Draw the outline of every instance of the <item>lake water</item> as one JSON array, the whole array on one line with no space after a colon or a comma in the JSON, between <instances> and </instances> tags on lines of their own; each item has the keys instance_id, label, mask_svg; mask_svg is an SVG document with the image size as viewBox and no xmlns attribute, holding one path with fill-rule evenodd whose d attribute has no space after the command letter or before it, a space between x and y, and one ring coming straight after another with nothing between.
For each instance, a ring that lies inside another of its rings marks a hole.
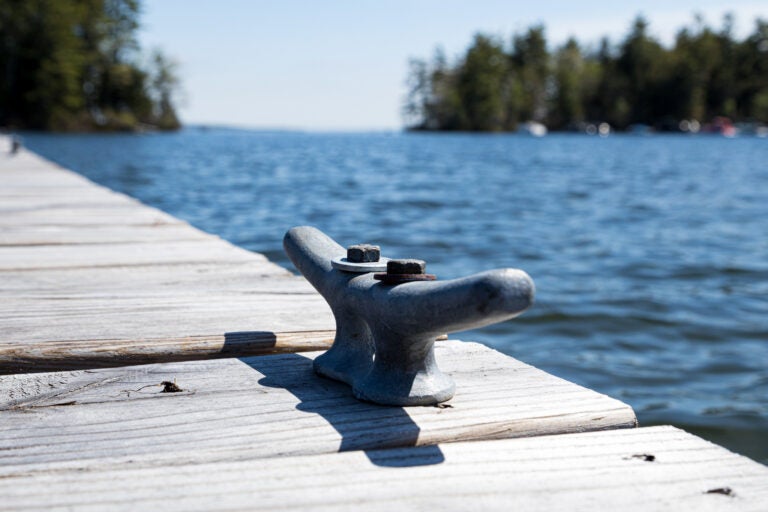
<instances>
[{"instance_id":1,"label":"lake water","mask_svg":"<svg viewBox=\"0 0 768 512\"><path fill-rule=\"evenodd\" d=\"M768 459L768 139L662 135L645 137L558 135L536 138L508 135L357 134L311 134L189 129L176 134L130 135L25 135L25 143L32 149L107 186L126 193L289 267L281 248L282 235L291 226L308 224L319 227L344 245L360 242L379 243L385 256L422 258L439 278L453 278L491 268L516 267L526 270L537 283L537 305L516 320L457 336L478 341L559 376L631 403L643 425L672 423L765 463Z\"/></svg>"}]
</instances>

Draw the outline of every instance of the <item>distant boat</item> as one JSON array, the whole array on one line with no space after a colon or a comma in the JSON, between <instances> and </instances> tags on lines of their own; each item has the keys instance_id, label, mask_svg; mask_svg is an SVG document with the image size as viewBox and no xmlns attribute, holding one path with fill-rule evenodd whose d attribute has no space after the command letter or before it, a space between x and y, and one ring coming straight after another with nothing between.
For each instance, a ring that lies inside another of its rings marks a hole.
<instances>
[{"instance_id":1,"label":"distant boat","mask_svg":"<svg viewBox=\"0 0 768 512\"><path fill-rule=\"evenodd\" d=\"M734 137L738 134L738 130L729 118L722 116L716 116L709 124L705 125L704 130L705 133L718 134L727 137Z\"/></svg>"},{"instance_id":2,"label":"distant boat","mask_svg":"<svg viewBox=\"0 0 768 512\"><path fill-rule=\"evenodd\" d=\"M548 133L546 126L541 123L534 121L527 121L521 125L518 129L518 133L538 137L542 137Z\"/></svg>"}]
</instances>

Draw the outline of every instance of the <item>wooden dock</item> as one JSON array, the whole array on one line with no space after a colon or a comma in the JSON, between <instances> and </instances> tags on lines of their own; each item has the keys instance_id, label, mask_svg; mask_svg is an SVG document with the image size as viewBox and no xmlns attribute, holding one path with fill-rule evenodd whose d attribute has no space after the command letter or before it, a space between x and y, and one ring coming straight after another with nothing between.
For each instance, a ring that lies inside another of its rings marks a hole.
<instances>
[{"instance_id":1,"label":"wooden dock","mask_svg":"<svg viewBox=\"0 0 768 512\"><path fill-rule=\"evenodd\" d=\"M304 280L267 260L264 256L243 250L154 208L90 182L25 150L13 157L0 152L0 373L70 369L227 356L233 357L280 351L286 343L293 347L303 345L307 351L327 348L333 339L334 322L325 303Z\"/></svg>"},{"instance_id":2,"label":"wooden dock","mask_svg":"<svg viewBox=\"0 0 768 512\"><path fill-rule=\"evenodd\" d=\"M439 366L456 380L457 396L442 407L383 407L356 401L347 386L314 375L310 363L334 338L331 310L305 281L272 263L124 195L111 191L23 150L13 157L0 152L0 510L176 510L287 509L348 510L768 510L768 468L672 427L637 428L634 412L626 404L563 380L476 343L446 340L435 345Z\"/></svg>"}]
</instances>

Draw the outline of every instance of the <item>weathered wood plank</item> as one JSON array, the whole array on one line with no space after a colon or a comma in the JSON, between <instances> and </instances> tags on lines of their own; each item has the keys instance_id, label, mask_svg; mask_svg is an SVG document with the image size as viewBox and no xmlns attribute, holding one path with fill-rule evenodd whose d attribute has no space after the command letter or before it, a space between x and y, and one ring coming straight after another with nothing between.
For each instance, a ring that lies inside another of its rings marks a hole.
<instances>
[{"instance_id":1,"label":"weathered wood plank","mask_svg":"<svg viewBox=\"0 0 768 512\"><path fill-rule=\"evenodd\" d=\"M263 255L238 248L222 240L212 237L207 239L158 242L152 244L136 243L79 245L47 246L8 246L0 247L0 270L30 270L56 268L121 266L151 265L181 263L231 263L257 261L268 262Z\"/></svg>"},{"instance_id":2,"label":"weathered wood plank","mask_svg":"<svg viewBox=\"0 0 768 512\"><path fill-rule=\"evenodd\" d=\"M19 465L3 468L0 490L7 508L102 510L285 510L501 510L593 511L598 510L646 511L716 511L733 510L763 512L768 501L768 468L672 427L649 428L505 440L449 443L432 446L335 454L256 459L246 455L216 462L147 464L142 461L129 462L107 456L98 461L88 460L70 468L54 463L32 469ZM654 455L654 461L646 461L644 455Z\"/></svg>"},{"instance_id":3,"label":"weathered wood plank","mask_svg":"<svg viewBox=\"0 0 768 512\"><path fill-rule=\"evenodd\" d=\"M314 375L311 362L318 352L140 366L64 373L0 376L0 414L3 430L0 440L0 475L7 475L13 467L37 470L55 463L76 468L105 457L142 464L201 462L249 457L258 458L403 446L415 446L462 440L517 437L636 426L634 412L625 404L550 375L478 344L450 341L437 343L437 362L456 380L457 394L446 407L387 408L354 400L349 387ZM175 381L185 391L177 393L161 393L160 382Z\"/></svg>"},{"instance_id":4,"label":"weathered wood plank","mask_svg":"<svg viewBox=\"0 0 768 512\"><path fill-rule=\"evenodd\" d=\"M16 194L7 194L4 188L0 188L0 215L21 211L33 210L40 208L53 208L57 209L91 207L115 207L136 206L140 204L138 201L128 196L100 188L92 187L84 187L68 193L48 194L37 193L24 195Z\"/></svg>"},{"instance_id":5,"label":"weathered wood plank","mask_svg":"<svg viewBox=\"0 0 768 512\"><path fill-rule=\"evenodd\" d=\"M179 224L184 222L168 214L149 207L128 205L115 205L104 207L62 208L43 208L11 212L4 212L0 217L0 227L11 226L94 226L117 225L121 226L140 225Z\"/></svg>"},{"instance_id":6,"label":"weathered wood plank","mask_svg":"<svg viewBox=\"0 0 768 512\"><path fill-rule=\"evenodd\" d=\"M258 355L326 350L331 347L335 334L334 330L285 332L263 331L237 331L216 335L191 335L185 337L177 333L171 338L138 338L136 332L132 332L133 338L121 340L98 339L92 340L48 341L37 343L0 342L0 375L7 374L102 368L158 362L173 362L226 357L241 357Z\"/></svg>"},{"instance_id":7,"label":"weathered wood plank","mask_svg":"<svg viewBox=\"0 0 768 512\"><path fill-rule=\"evenodd\" d=\"M186 224L158 224L160 225L108 226L78 226L44 225L6 226L0 227L0 246L72 245L79 244L149 243L188 240L205 240L213 237Z\"/></svg>"},{"instance_id":8,"label":"weathered wood plank","mask_svg":"<svg viewBox=\"0 0 768 512\"><path fill-rule=\"evenodd\" d=\"M263 259L250 258L244 263L175 264L120 267L50 269L0 272L0 373L110 366L209 357L238 356L283 350L268 346L272 340L298 351L327 348L335 325L328 306L306 281Z\"/></svg>"},{"instance_id":9,"label":"weathered wood plank","mask_svg":"<svg viewBox=\"0 0 768 512\"><path fill-rule=\"evenodd\" d=\"M328 306L306 281L271 263L250 259L245 263L155 265L131 267L79 268L0 272L0 373L94 367L145 362L185 360L195 357L215 357L263 353L269 340L289 340L297 350L326 348L335 325Z\"/></svg>"},{"instance_id":10,"label":"weathered wood plank","mask_svg":"<svg viewBox=\"0 0 768 512\"><path fill-rule=\"evenodd\" d=\"M52 200L63 195L81 196L88 199L98 196L103 197L106 193L119 194L107 188L86 181L79 183L67 185L55 184L47 185L45 182L37 186L11 185L3 180L3 174L0 172L0 201L5 199L24 198L28 198L34 200L39 197L41 201L48 199Z\"/></svg>"},{"instance_id":11,"label":"weathered wood plank","mask_svg":"<svg viewBox=\"0 0 768 512\"><path fill-rule=\"evenodd\" d=\"M68 170L43 162L25 167L18 167L24 163L19 160L11 160L0 165L0 191L6 195L6 189L20 188L49 189L56 187L92 187L96 186L93 182L78 174Z\"/></svg>"},{"instance_id":12,"label":"weathered wood plank","mask_svg":"<svg viewBox=\"0 0 768 512\"><path fill-rule=\"evenodd\" d=\"M245 262L184 263L160 264L134 267L118 266L91 268L53 268L18 271L0 271L0 298L22 299L26 298L41 299L125 297L172 297L185 293L205 293L215 290L219 292L229 291L243 294L266 293L316 293L307 281L291 274L286 270L257 256Z\"/></svg>"},{"instance_id":13,"label":"weathered wood plank","mask_svg":"<svg viewBox=\"0 0 768 512\"><path fill-rule=\"evenodd\" d=\"M180 297L147 299L141 298L110 297L106 293L102 298L65 300L53 305L54 310L46 307L52 301L15 299L6 305L4 299L0 304L0 309L3 313L0 324L3 328L0 341L24 343L60 340L129 339L217 335L232 331L253 330L273 331L279 326L278 331L290 331L290 325L300 326L302 330L314 327L325 329L333 326L330 310L321 299L311 294L263 294L237 295L211 292L207 294L188 294ZM312 312L320 313L323 318L298 318L299 314L307 314Z\"/></svg>"}]
</instances>

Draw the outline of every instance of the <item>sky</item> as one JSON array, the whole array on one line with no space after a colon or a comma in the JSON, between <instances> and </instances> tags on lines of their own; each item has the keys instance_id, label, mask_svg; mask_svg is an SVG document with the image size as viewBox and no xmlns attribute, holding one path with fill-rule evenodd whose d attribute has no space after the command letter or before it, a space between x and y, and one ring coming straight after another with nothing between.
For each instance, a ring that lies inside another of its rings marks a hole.
<instances>
[{"instance_id":1,"label":"sky","mask_svg":"<svg viewBox=\"0 0 768 512\"><path fill-rule=\"evenodd\" d=\"M643 14L650 23L650 32L666 44L672 43L676 30L692 22L694 13L701 13L708 23L718 28L725 12L732 12L736 17L735 32L740 39L752 31L756 17L768 18L768 1L648 0L641 2L604 1L400 0L285 0L268 2L264 0L144 0L140 44L146 52L157 47L177 62L182 86L179 109L183 123L270 129L293 129L317 131L401 130L401 107L406 90L405 84L409 58L430 58L439 45L450 59L458 56L467 48L476 32L498 35L509 41L513 33L543 22L551 49L574 35L583 44L595 44L604 35L616 43L626 34L635 15Z\"/></svg>"}]
</instances>

